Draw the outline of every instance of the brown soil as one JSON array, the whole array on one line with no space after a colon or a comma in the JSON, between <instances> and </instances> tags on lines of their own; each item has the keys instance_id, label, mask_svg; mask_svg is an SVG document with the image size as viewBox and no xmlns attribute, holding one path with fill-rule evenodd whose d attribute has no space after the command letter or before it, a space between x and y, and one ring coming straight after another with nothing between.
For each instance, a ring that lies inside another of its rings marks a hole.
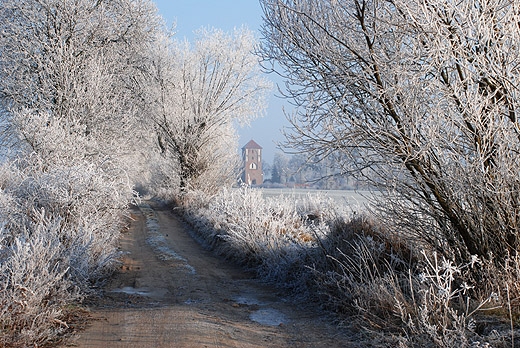
<instances>
[{"instance_id":1,"label":"brown soil","mask_svg":"<svg viewBox=\"0 0 520 348\"><path fill-rule=\"evenodd\" d=\"M67 345L81 347L314 347L354 347L358 345L350 339L346 329L334 325L330 317L309 305L296 304L286 299L283 294L273 288L254 279L252 275L206 251L189 236L187 227L169 210L156 205L153 209L133 210L134 219L128 232L121 238L121 249L125 253L120 270L116 273L103 290L103 295L93 300L89 305L92 322ZM155 233L150 219L158 223Z\"/></svg>"}]
</instances>

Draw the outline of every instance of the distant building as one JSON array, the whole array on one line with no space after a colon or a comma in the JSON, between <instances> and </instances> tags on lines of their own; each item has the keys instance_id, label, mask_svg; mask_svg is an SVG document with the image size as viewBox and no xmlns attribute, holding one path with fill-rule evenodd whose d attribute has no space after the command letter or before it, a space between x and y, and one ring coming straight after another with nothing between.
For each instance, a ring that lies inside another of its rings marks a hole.
<instances>
[{"instance_id":1,"label":"distant building","mask_svg":"<svg viewBox=\"0 0 520 348\"><path fill-rule=\"evenodd\" d=\"M262 147L253 140L250 140L242 149L242 156L244 167L242 178L243 182L249 185L260 185L263 183L262 160Z\"/></svg>"}]
</instances>

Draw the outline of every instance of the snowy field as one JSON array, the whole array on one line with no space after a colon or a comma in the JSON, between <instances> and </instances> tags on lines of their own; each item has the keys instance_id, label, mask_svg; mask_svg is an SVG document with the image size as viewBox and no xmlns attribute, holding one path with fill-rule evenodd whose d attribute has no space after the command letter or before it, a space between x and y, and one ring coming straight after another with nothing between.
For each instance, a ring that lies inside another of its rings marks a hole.
<instances>
[{"instance_id":1,"label":"snowy field","mask_svg":"<svg viewBox=\"0 0 520 348\"><path fill-rule=\"evenodd\" d=\"M274 198L282 196L293 196L296 200L301 199L308 195L322 195L331 198L340 205L344 205L353 207L358 206L362 207L369 202L367 198L374 193L367 191L341 190L326 190L304 189L273 189L261 188L264 198Z\"/></svg>"}]
</instances>

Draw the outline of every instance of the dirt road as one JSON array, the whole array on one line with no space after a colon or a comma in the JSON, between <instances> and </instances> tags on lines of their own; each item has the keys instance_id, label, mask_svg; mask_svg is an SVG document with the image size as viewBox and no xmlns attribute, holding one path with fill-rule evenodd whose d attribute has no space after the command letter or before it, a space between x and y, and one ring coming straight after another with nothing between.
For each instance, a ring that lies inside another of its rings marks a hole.
<instances>
[{"instance_id":1,"label":"dirt road","mask_svg":"<svg viewBox=\"0 0 520 348\"><path fill-rule=\"evenodd\" d=\"M296 305L284 299L283 295L272 288L253 279L252 275L214 256L205 250L190 237L185 226L166 208L143 204L140 210L133 210L134 220L130 229L121 240L121 247L125 254L120 271L116 273L104 290L104 295L90 304L93 320L85 331L79 333L77 339L68 345L79 347L308 347L356 347L355 343L348 340L344 331L337 328L325 314L308 306Z\"/></svg>"}]
</instances>

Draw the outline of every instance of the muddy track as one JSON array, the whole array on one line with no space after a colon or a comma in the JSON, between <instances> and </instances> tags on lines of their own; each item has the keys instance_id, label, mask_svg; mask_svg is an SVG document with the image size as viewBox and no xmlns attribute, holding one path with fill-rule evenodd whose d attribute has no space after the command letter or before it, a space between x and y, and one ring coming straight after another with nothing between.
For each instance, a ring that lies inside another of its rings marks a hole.
<instances>
[{"instance_id":1,"label":"muddy track","mask_svg":"<svg viewBox=\"0 0 520 348\"><path fill-rule=\"evenodd\" d=\"M166 208L150 202L133 211L134 222L121 239L121 249L125 254L121 268L103 290L103 295L88 305L93 319L87 329L79 334L68 346L87 347L286 347L353 347L358 346L322 312L309 306L295 305L273 288L254 279L252 275L206 251L190 237L186 226Z\"/></svg>"}]
</instances>

